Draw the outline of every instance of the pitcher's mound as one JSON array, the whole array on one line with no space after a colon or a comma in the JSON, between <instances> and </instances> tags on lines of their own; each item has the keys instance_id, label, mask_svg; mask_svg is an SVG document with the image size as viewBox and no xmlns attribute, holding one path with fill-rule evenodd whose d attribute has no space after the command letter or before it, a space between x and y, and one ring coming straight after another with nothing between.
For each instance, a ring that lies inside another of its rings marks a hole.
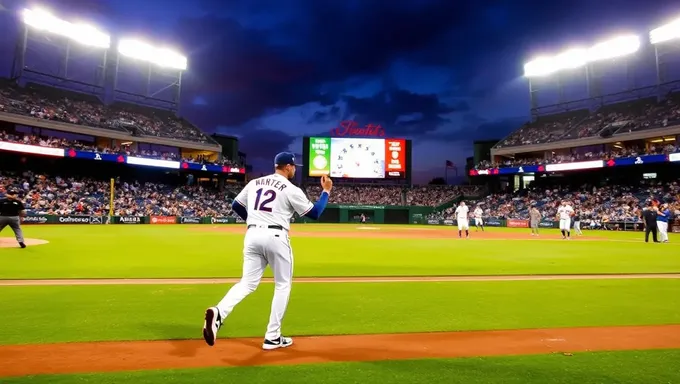
<instances>
[{"instance_id":1,"label":"pitcher's mound","mask_svg":"<svg viewBox=\"0 0 680 384\"><path fill-rule=\"evenodd\" d=\"M0 238L0 248L19 248L19 244L17 243L15 238L5 237ZM41 245L49 243L47 240L39 239L25 238L24 242L28 247L37 245Z\"/></svg>"}]
</instances>

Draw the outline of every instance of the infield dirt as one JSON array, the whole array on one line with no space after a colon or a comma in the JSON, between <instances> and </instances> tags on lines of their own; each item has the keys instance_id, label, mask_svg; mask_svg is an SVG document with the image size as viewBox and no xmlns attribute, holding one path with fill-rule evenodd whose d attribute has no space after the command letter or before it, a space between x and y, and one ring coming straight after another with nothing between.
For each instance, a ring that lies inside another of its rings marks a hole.
<instances>
[{"instance_id":1,"label":"infield dirt","mask_svg":"<svg viewBox=\"0 0 680 384\"><path fill-rule=\"evenodd\" d=\"M207 347L202 340L77 343L0 346L0 377L31 375L129 371L133 370L276 365L432 358L446 358L555 353L568 354L587 351L680 348L680 325L654 326L570 328L432 333L295 337L292 347L273 351L261 351L262 338L234 339L219 339L215 347Z\"/></svg>"}]
</instances>

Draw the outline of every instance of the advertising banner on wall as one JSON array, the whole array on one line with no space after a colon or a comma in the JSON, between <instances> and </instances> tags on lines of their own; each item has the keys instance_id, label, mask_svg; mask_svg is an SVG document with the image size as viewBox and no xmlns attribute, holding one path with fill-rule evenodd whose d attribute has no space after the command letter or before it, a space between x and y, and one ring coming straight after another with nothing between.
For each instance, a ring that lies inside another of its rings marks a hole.
<instances>
[{"instance_id":1,"label":"advertising banner on wall","mask_svg":"<svg viewBox=\"0 0 680 384\"><path fill-rule=\"evenodd\" d=\"M504 226L504 225L501 219L493 218L487 218L483 220L485 226L490 227L500 227Z\"/></svg>"},{"instance_id":2,"label":"advertising banner on wall","mask_svg":"<svg viewBox=\"0 0 680 384\"><path fill-rule=\"evenodd\" d=\"M529 222L528 220L514 219L507 219L506 222L506 226L510 228L528 228L529 226Z\"/></svg>"},{"instance_id":3,"label":"advertising banner on wall","mask_svg":"<svg viewBox=\"0 0 680 384\"><path fill-rule=\"evenodd\" d=\"M199 217L180 217L180 223L183 224L201 224L201 218Z\"/></svg>"},{"instance_id":4,"label":"advertising banner on wall","mask_svg":"<svg viewBox=\"0 0 680 384\"><path fill-rule=\"evenodd\" d=\"M118 219L118 223L121 224L142 224L142 217L134 216L120 216Z\"/></svg>"},{"instance_id":5,"label":"advertising banner on wall","mask_svg":"<svg viewBox=\"0 0 680 384\"><path fill-rule=\"evenodd\" d=\"M21 222L25 224L47 224L50 218L46 215L32 215L30 216L26 216L21 219Z\"/></svg>"},{"instance_id":6,"label":"advertising banner on wall","mask_svg":"<svg viewBox=\"0 0 680 384\"><path fill-rule=\"evenodd\" d=\"M150 223L153 224L176 224L176 217L174 216L151 216Z\"/></svg>"}]
</instances>

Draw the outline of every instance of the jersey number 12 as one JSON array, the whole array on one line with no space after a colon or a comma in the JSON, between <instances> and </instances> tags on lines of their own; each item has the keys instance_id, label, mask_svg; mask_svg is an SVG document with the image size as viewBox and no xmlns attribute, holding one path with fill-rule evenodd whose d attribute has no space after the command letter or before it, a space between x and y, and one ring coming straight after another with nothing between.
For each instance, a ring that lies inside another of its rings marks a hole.
<instances>
[{"instance_id":1,"label":"jersey number 12","mask_svg":"<svg viewBox=\"0 0 680 384\"><path fill-rule=\"evenodd\" d=\"M256 192L257 197L256 197L254 205L254 209L259 211L272 212L272 208L268 205L275 201L276 195L275 191L269 189L263 192L264 188L259 188ZM263 196L264 200L260 201Z\"/></svg>"}]
</instances>

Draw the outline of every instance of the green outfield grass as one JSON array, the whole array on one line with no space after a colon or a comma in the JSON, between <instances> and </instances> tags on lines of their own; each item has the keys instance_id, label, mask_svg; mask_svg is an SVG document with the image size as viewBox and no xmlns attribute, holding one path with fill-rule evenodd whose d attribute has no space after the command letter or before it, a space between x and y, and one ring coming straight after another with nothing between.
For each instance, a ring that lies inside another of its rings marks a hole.
<instances>
[{"instance_id":1,"label":"green outfield grass","mask_svg":"<svg viewBox=\"0 0 680 384\"><path fill-rule=\"evenodd\" d=\"M3 379L2 384L82 384L86 383L107 384L145 383L150 384L173 384L177 383L210 384L217 382L259 384L283 383L298 384L341 384L378 382L383 384L392 383L428 384L433 383L474 384L545 384L676 383L680 382L680 372L677 368L677 363L680 359L680 350L583 353L568 357L559 354L509 357L391 361L364 363L335 363L331 364L269 367L224 368L184 370L143 371L108 374L68 375L53 375Z\"/></svg>"},{"instance_id":2,"label":"green outfield grass","mask_svg":"<svg viewBox=\"0 0 680 384\"><path fill-rule=\"evenodd\" d=\"M292 335L358 334L437 331L507 329L577 326L638 325L680 323L680 312L677 305L677 294L680 290L680 279L630 279L626 280L603 280L407 283L328 283L295 285L286 316L284 331ZM115 286L0 287L0 307L4 311L0 321L0 344L41 343L75 341L168 339L199 338L205 308L218 302L229 287L218 285L131 285ZM268 319L273 284L265 284L240 305L228 319L220 335L229 337L262 336Z\"/></svg>"},{"instance_id":3,"label":"green outfield grass","mask_svg":"<svg viewBox=\"0 0 680 384\"><path fill-rule=\"evenodd\" d=\"M295 237L293 232L292 244L295 252L295 276L475 275L480 274L528 274L680 272L680 244L645 244L640 242L641 233L587 232L585 237L606 237L613 241L578 241L566 242L550 240L514 241L473 241L459 241L453 227L399 226L380 226L384 229L399 228L448 228L452 234L452 239L365 239ZM238 277L241 272L243 235L215 231L213 225L139 226L110 225L106 226L35 226L25 226L26 237L47 239L50 244L20 249L0 249L0 278L61 278L210 277ZM358 231L356 225L331 225L301 224L293 229L299 231L325 233L343 231ZM491 232L527 232L523 230L490 228ZM657 247L658 251L648 255L650 247ZM231 225L217 228L236 228ZM554 230L543 234L557 234ZM11 235L5 231L2 236Z\"/></svg>"},{"instance_id":4,"label":"green outfield grass","mask_svg":"<svg viewBox=\"0 0 680 384\"><path fill-rule=\"evenodd\" d=\"M680 279L493 281L381 283L295 283L284 323L284 333L291 335L324 335L595 326L679 324L678 298ZM451 239L404 239L331 238L331 232L360 232L355 225L298 225L293 230L296 276L500 275L505 274L641 273L680 272L680 238L671 234L671 244L641 244L641 233L586 232L585 238L599 237L599 241L511 240L474 241L457 240L453 227L401 226L380 226L382 231L401 228L451 230ZM680 350L588 353L466 359L393 361L316 365L125 372L101 374L0 378L2 384L32 383L210 383L226 381L240 383L448 383L680 383ZM0 341L1 345L85 341L200 339L205 307L218 303L230 285L0 286ZM135 225L34 226L25 226L26 237L49 240L50 244L22 249L0 249L0 279L35 278L238 277L241 273L243 235L215 231L235 226L189 225L163 226ZM236 308L220 333L221 337L262 337L268 320L273 284L265 284ZM490 232L514 234L528 231L491 227ZM295 232L316 232L320 237L295 237ZM541 231L545 236L558 231Z\"/></svg>"}]
</instances>

